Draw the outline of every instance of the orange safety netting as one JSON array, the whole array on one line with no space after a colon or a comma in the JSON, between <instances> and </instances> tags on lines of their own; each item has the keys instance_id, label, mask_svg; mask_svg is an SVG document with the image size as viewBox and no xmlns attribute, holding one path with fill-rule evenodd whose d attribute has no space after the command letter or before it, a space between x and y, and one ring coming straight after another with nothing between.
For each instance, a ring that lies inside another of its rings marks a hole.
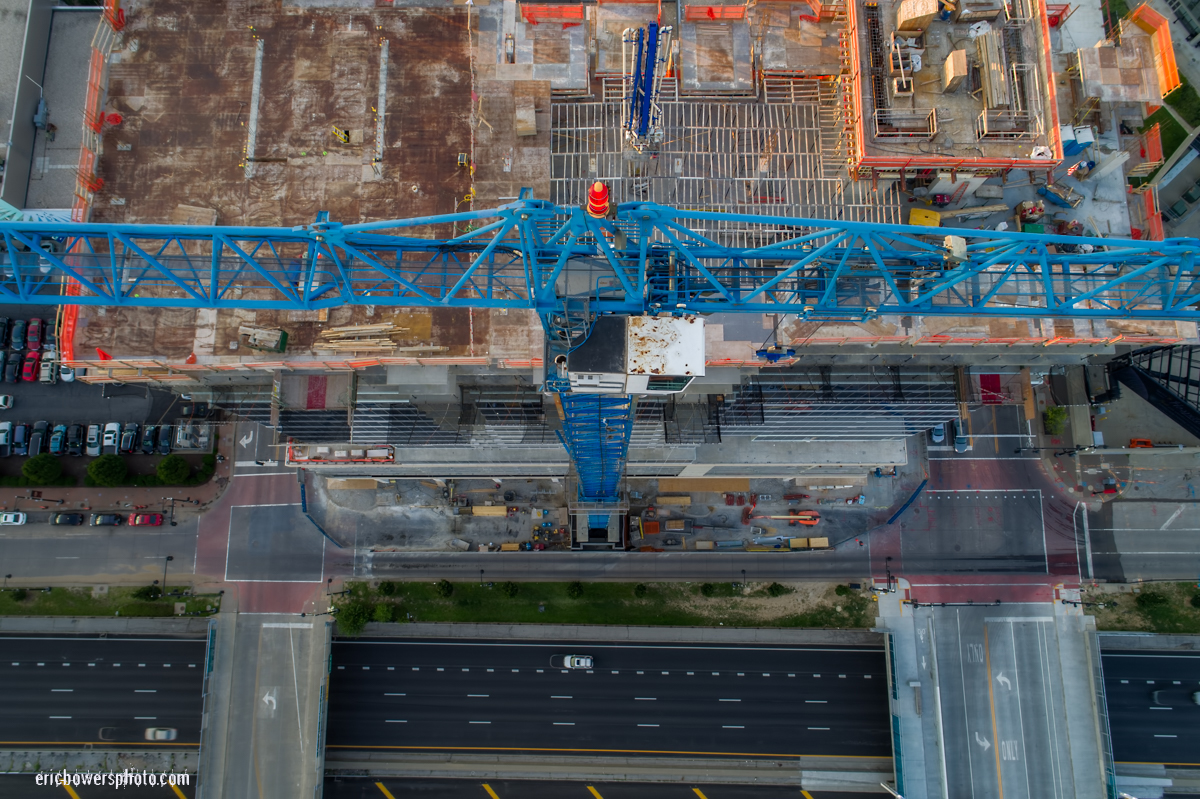
<instances>
[{"instance_id":1,"label":"orange safety netting","mask_svg":"<svg viewBox=\"0 0 1200 799\"><path fill-rule=\"evenodd\" d=\"M584 18L584 10L583 5L560 5L522 4L520 7L522 18L526 23L535 25L545 21L572 22L581 22Z\"/></svg>"},{"instance_id":2,"label":"orange safety netting","mask_svg":"<svg viewBox=\"0 0 1200 799\"><path fill-rule=\"evenodd\" d=\"M1152 47L1160 91L1164 97L1181 85L1168 20L1144 3L1129 14L1127 19L1144 31L1151 35Z\"/></svg>"}]
</instances>

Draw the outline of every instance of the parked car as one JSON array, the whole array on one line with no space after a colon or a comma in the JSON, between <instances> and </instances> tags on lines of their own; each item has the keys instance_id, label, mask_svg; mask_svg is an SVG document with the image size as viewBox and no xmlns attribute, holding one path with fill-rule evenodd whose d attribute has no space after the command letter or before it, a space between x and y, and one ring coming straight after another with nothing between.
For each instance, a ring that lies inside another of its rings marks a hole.
<instances>
[{"instance_id":1,"label":"parked car","mask_svg":"<svg viewBox=\"0 0 1200 799\"><path fill-rule=\"evenodd\" d=\"M49 450L52 455L61 456L66 452L66 440L67 428L65 424L54 425L50 438Z\"/></svg>"},{"instance_id":2,"label":"parked car","mask_svg":"<svg viewBox=\"0 0 1200 799\"><path fill-rule=\"evenodd\" d=\"M957 419L953 420L954 444L955 452L964 453L968 451L969 447L969 440L963 429L961 420Z\"/></svg>"},{"instance_id":3,"label":"parked car","mask_svg":"<svg viewBox=\"0 0 1200 799\"><path fill-rule=\"evenodd\" d=\"M20 352L13 351L8 354L6 360L4 377L4 381L8 383L15 383L19 382L20 367L22 358Z\"/></svg>"},{"instance_id":4,"label":"parked car","mask_svg":"<svg viewBox=\"0 0 1200 799\"><path fill-rule=\"evenodd\" d=\"M28 349L32 351L37 351L41 349L43 337L43 320L39 318L33 318L29 320L26 336L26 344Z\"/></svg>"},{"instance_id":5,"label":"parked car","mask_svg":"<svg viewBox=\"0 0 1200 799\"><path fill-rule=\"evenodd\" d=\"M164 523L162 514L152 513L154 514L133 513L128 516L128 524L131 526L160 526Z\"/></svg>"},{"instance_id":6,"label":"parked car","mask_svg":"<svg viewBox=\"0 0 1200 799\"><path fill-rule=\"evenodd\" d=\"M171 443L172 425L163 425L159 427L158 436L158 453L165 456L171 453Z\"/></svg>"},{"instance_id":7,"label":"parked car","mask_svg":"<svg viewBox=\"0 0 1200 799\"><path fill-rule=\"evenodd\" d=\"M0 347L6 346L8 341L8 336L10 324L10 319L7 317L0 317Z\"/></svg>"},{"instance_id":8,"label":"parked car","mask_svg":"<svg viewBox=\"0 0 1200 799\"><path fill-rule=\"evenodd\" d=\"M211 407L205 403L188 403L180 406L179 412L181 417L188 418L206 418L211 415L212 411Z\"/></svg>"},{"instance_id":9,"label":"parked car","mask_svg":"<svg viewBox=\"0 0 1200 799\"><path fill-rule=\"evenodd\" d=\"M103 433L102 446L102 452L105 454L117 454L121 431L121 427L119 423L112 422L105 425Z\"/></svg>"},{"instance_id":10,"label":"parked car","mask_svg":"<svg viewBox=\"0 0 1200 799\"><path fill-rule=\"evenodd\" d=\"M7 410L12 408L14 400L13 395L9 395L0 395L0 410Z\"/></svg>"},{"instance_id":11,"label":"parked car","mask_svg":"<svg viewBox=\"0 0 1200 799\"><path fill-rule=\"evenodd\" d=\"M29 351L25 353L22 365L21 379L26 382L32 382L36 380L38 376L38 372L40 353L36 351Z\"/></svg>"},{"instance_id":12,"label":"parked car","mask_svg":"<svg viewBox=\"0 0 1200 799\"><path fill-rule=\"evenodd\" d=\"M91 514L90 526L119 526L123 520L121 516L116 514Z\"/></svg>"},{"instance_id":13,"label":"parked car","mask_svg":"<svg viewBox=\"0 0 1200 799\"><path fill-rule=\"evenodd\" d=\"M935 444L940 444L945 441L945 424L942 423L935 426L931 429L931 441Z\"/></svg>"},{"instance_id":14,"label":"parked car","mask_svg":"<svg viewBox=\"0 0 1200 799\"><path fill-rule=\"evenodd\" d=\"M49 430L49 423L45 421L39 421L34 423L29 441L29 447L28 456L34 456L40 454L45 450L47 437Z\"/></svg>"},{"instance_id":15,"label":"parked car","mask_svg":"<svg viewBox=\"0 0 1200 799\"><path fill-rule=\"evenodd\" d=\"M68 427L67 434L67 450L69 455L75 456L79 456L83 454L84 437L84 429L82 425L78 424L73 424Z\"/></svg>"},{"instance_id":16,"label":"parked car","mask_svg":"<svg viewBox=\"0 0 1200 799\"><path fill-rule=\"evenodd\" d=\"M20 456L24 456L28 454L29 442L29 425L25 423L18 423L13 427L12 450L13 454Z\"/></svg>"},{"instance_id":17,"label":"parked car","mask_svg":"<svg viewBox=\"0 0 1200 799\"><path fill-rule=\"evenodd\" d=\"M94 424L88 426L87 430L86 447L85 452L88 457L95 457L101 455L101 426Z\"/></svg>"},{"instance_id":18,"label":"parked car","mask_svg":"<svg viewBox=\"0 0 1200 799\"><path fill-rule=\"evenodd\" d=\"M26 343L26 338L27 322L22 319L18 319L13 322L10 333L10 345L11 349L18 351L24 350Z\"/></svg>"},{"instance_id":19,"label":"parked car","mask_svg":"<svg viewBox=\"0 0 1200 799\"><path fill-rule=\"evenodd\" d=\"M84 515L77 513L59 513L53 515L51 519L51 524L58 526L75 526L82 525L84 521Z\"/></svg>"},{"instance_id":20,"label":"parked car","mask_svg":"<svg viewBox=\"0 0 1200 799\"><path fill-rule=\"evenodd\" d=\"M125 454L132 454L138 441L138 436L139 424L131 422L125 424L122 430L120 440L119 452Z\"/></svg>"},{"instance_id":21,"label":"parked car","mask_svg":"<svg viewBox=\"0 0 1200 799\"><path fill-rule=\"evenodd\" d=\"M9 421L0 422L0 457L6 457L11 454L13 427L13 423Z\"/></svg>"},{"instance_id":22,"label":"parked car","mask_svg":"<svg viewBox=\"0 0 1200 799\"><path fill-rule=\"evenodd\" d=\"M5 513L0 513L0 525L22 525L26 523L27 517L25 513L19 512L9 512Z\"/></svg>"},{"instance_id":23,"label":"parked car","mask_svg":"<svg viewBox=\"0 0 1200 799\"><path fill-rule=\"evenodd\" d=\"M45 357L41 360L39 371L38 379L40 383L55 384L58 380L58 375L57 362L50 357L51 353L45 353Z\"/></svg>"},{"instance_id":24,"label":"parked car","mask_svg":"<svg viewBox=\"0 0 1200 799\"><path fill-rule=\"evenodd\" d=\"M75 369L69 366L60 365L59 370L59 377L62 381L67 383L74 382L76 376Z\"/></svg>"},{"instance_id":25,"label":"parked car","mask_svg":"<svg viewBox=\"0 0 1200 799\"><path fill-rule=\"evenodd\" d=\"M146 425L143 429L141 439L141 451L146 455L154 455L156 444L157 425Z\"/></svg>"},{"instance_id":26,"label":"parked car","mask_svg":"<svg viewBox=\"0 0 1200 799\"><path fill-rule=\"evenodd\" d=\"M1184 200L1179 200L1167 209L1167 213L1169 216L1168 222L1171 219L1178 219L1187 213L1188 205Z\"/></svg>"}]
</instances>

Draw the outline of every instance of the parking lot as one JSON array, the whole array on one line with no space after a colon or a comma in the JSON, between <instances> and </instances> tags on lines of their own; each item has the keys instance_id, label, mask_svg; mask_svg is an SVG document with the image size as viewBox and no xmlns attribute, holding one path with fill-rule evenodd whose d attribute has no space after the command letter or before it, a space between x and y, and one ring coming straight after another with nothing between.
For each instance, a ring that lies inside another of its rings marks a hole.
<instances>
[{"instance_id":1,"label":"parking lot","mask_svg":"<svg viewBox=\"0 0 1200 799\"><path fill-rule=\"evenodd\" d=\"M145 386L91 385L79 381L47 383L21 380L15 383L6 382L0 385L0 395L12 395L12 407L0 411L0 422L31 425L43 421L48 424L43 451L48 451L51 432L58 425L81 425L85 439L88 425L116 423L123 427L130 422L139 424L139 437L135 454L128 456L131 474L152 474L157 458L141 454L141 426L169 424L177 419L180 403L179 395ZM23 356L25 351L10 348L12 327L16 321L40 318L45 322L42 352L57 350L54 323L56 312L53 306L0 305L0 316L9 318L9 335L4 343L3 358L15 351ZM0 476L19 476L23 458L0 446ZM82 477L89 458L63 456L64 474Z\"/></svg>"}]
</instances>

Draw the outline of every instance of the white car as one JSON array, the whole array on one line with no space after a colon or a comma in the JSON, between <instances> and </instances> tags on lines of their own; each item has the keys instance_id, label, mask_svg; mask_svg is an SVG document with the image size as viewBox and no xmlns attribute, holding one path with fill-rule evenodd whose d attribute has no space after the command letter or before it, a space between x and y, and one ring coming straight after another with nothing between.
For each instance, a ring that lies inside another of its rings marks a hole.
<instances>
[{"instance_id":1,"label":"white car","mask_svg":"<svg viewBox=\"0 0 1200 799\"><path fill-rule=\"evenodd\" d=\"M176 740L178 731L174 728L165 728L153 727L145 729L145 740L150 741L169 741Z\"/></svg>"},{"instance_id":2,"label":"white car","mask_svg":"<svg viewBox=\"0 0 1200 799\"><path fill-rule=\"evenodd\" d=\"M98 457L101 453L101 429L99 425L88 425L87 431L86 444L86 455L90 457Z\"/></svg>"},{"instance_id":3,"label":"white car","mask_svg":"<svg viewBox=\"0 0 1200 799\"><path fill-rule=\"evenodd\" d=\"M0 513L0 525L23 525L26 523L27 517L25 513L21 512L8 512L4 513Z\"/></svg>"},{"instance_id":4,"label":"white car","mask_svg":"<svg viewBox=\"0 0 1200 799\"><path fill-rule=\"evenodd\" d=\"M565 655L563 665L567 669L593 669L593 657L584 655Z\"/></svg>"},{"instance_id":5,"label":"white car","mask_svg":"<svg viewBox=\"0 0 1200 799\"><path fill-rule=\"evenodd\" d=\"M945 441L945 424L942 423L935 426L931 429L931 441L935 444L940 444Z\"/></svg>"},{"instance_id":6,"label":"white car","mask_svg":"<svg viewBox=\"0 0 1200 799\"><path fill-rule=\"evenodd\" d=\"M103 433L102 446L102 451L106 454L117 454L120 436L121 436L121 424L114 422L105 424Z\"/></svg>"},{"instance_id":7,"label":"white car","mask_svg":"<svg viewBox=\"0 0 1200 799\"><path fill-rule=\"evenodd\" d=\"M75 378L75 371L73 367L67 366L61 366L59 370L59 378L64 382L74 382Z\"/></svg>"},{"instance_id":8,"label":"white car","mask_svg":"<svg viewBox=\"0 0 1200 799\"><path fill-rule=\"evenodd\" d=\"M7 410L12 408L14 399L12 395L0 395L0 410Z\"/></svg>"}]
</instances>

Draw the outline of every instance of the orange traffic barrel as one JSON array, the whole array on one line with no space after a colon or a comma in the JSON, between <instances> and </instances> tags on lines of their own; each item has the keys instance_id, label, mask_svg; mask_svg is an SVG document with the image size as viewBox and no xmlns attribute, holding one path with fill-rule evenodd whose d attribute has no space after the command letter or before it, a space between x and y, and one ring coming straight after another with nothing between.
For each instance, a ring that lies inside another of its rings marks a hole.
<instances>
[{"instance_id":1,"label":"orange traffic barrel","mask_svg":"<svg viewBox=\"0 0 1200 799\"><path fill-rule=\"evenodd\" d=\"M597 218L602 218L606 216L609 210L609 189L603 182L595 181L589 190L586 210L590 216Z\"/></svg>"}]
</instances>

